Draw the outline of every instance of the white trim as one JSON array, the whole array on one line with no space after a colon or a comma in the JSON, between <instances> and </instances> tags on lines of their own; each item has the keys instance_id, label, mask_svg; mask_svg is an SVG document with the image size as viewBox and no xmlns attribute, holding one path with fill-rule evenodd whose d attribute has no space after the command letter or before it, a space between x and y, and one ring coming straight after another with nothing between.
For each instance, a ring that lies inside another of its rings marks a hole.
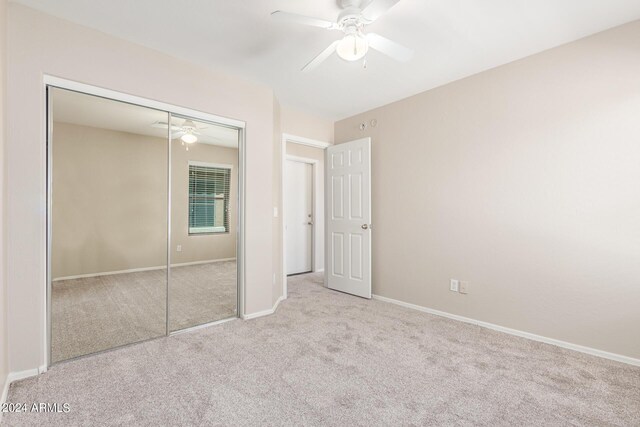
<instances>
[{"instance_id":1,"label":"white trim","mask_svg":"<svg viewBox=\"0 0 640 427\"><path fill-rule=\"evenodd\" d=\"M191 166L207 167L211 168L215 168L233 170L233 165L229 164L224 164L205 162L192 160L188 160L188 165Z\"/></svg>"},{"instance_id":2,"label":"white trim","mask_svg":"<svg viewBox=\"0 0 640 427\"><path fill-rule=\"evenodd\" d=\"M47 371L46 365L39 366L41 367L21 371L15 372L10 372L5 379L5 383L2 392L0 396L0 404L7 402L9 388L12 383L27 378L34 377ZM2 420L2 416L3 414L0 410L0 423Z\"/></svg>"},{"instance_id":3,"label":"white trim","mask_svg":"<svg viewBox=\"0 0 640 427\"><path fill-rule=\"evenodd\" d=\"M156 270L162 270L167 269L165 265L161 266L157 266L114 271L103 272L61 277L53 279L52 282L75 279L97 277L102 276L123 274ZM234 258L225 258L223 259L197 261L182 263L177 263L171 264L171 267L178 267L211 263L237 260Z\"/></svg>"},{"instance_id":4,"label":"white trim","mask_svg":"<svg viewBox=\"0 0 640 427\"><path fill-rule=\"evenodd\" d=\"M32 377L36 376L42 373L46 372L46 364L37 368L30 369L16 372L9 372L5 379L5 383L0 396L0 404L6 403L10 386L13 382ZM3 412L0 411L0 424L2 420Z\"/></svg>"},{"instance_id":5,"label":"white trim","mask_svg":"<svg viewBox=\"0 0 640 427\"><path fill-rule=\"evenodd\" d=\"M244 320L249 320L274 314L278 307L281 301L285 300L287 298L283 296L280 296L271 309L264 310L259 312L248 314L243 315L242 318Z\"/></svg>"},{"instance_id":6,"label":"white trim","mask_svg":"<svg viewBox=\"0 0 640 427\"><path fill-rule=\"evenodd\" d=\"M640 366L640 359L630 357L600 350L559 340L538 335L482 321L453 314L389 298L373 294L373 299L394 304L430 314L447 318L516 336L532 340L583 353L590 355L607 359L635 366Z\"/></svg>"},{"instance_id":7,"label":"white trim","mask_svg":"<svg viewBox=\"0 0 640 427\"><path fill-rule=\"evenodd\" d=\"M279 209L281 213L280 218L280 222L282 234L282 279L282 296L285 300L288 295L287 277L286 268L286 250L285 215L285 168L287 157L298 160L303 159L295 156L287 156L286 144L289 142L322 149L324 150L333 144L304 137L283 133L281 144L281 163L280 167L281 171L281 197ZM320 196L319 187L319 183L317 177L317 160L314 169L314 212L315 216L314 221L314 238L325 238L325 250L323 256L326 259L326 240L325 236L317 236L316 229L317 219L319 216L316 207L320 204L316 202ZM315 256L312 264L315 268ZM326 219L326 205L324 213ZM305 159L310 160L315 161L312 159ZM322 197L325 197L323 193Z\"/></svg>"},{"instance_id":8,"label":"white trim","mask_svg":"<svg viewBox=\"0 0 640 427\"><path fill-rule=\"evenodd\" d=\"M7 400L9 388L10 386L9 376L8 374L5 378L5 383L2 392L0 396L0 405L6 402ZM2 421L2 417L3 413L4 412L0 411L0 422Z\"/></svg>"},{"instance_id":9,"label":"white trim","mask_svg":"<svg viewBox=\"0 0 640 427\"><path fill-rule=\"evenodd\" d=\"M331 144L327 142L321 141L299 136L291 135L292 134L283 133L282 136L283 143L290 142L299 144L323 149L329 147Z\"/></svg>"},{"instance_id":10,"label":"white trim","mask_svg":"<svg viewBox=\"0 0 640 427\"><path fill-rule=\"evenodd\" d=\"M125 102L164 111L170 112L179 115L201 120L213 122L217 124L244 129L246 126L246 122L225 117L219 116L188 108L150 99L124 93L96 86L62 78L45 74L44 77L44 84L70 90Z\"/></svg>"},{"instance_id":11,"label":"white trim","mask_svg":"<svg viewBox=\"0 0 640 427\"><path fill-rule=\"evenodd\" d=\"M280 296L274 305L272 310L273 310L274 314L276 312L278 307L280 303L286 299L286 297L284 296Z\"/></svg>"},{"instance_id":12,"label":"white trim","mask_svg":"<svg viewBox=\"0 0 640 427\"><path fill-rule=\"evenodd\" d=\"M227 233L226 227L222 226L212 226L210 227L189 227L188 232L189 235L208 234L214 234Z\"/></svg>"}]
</instances>

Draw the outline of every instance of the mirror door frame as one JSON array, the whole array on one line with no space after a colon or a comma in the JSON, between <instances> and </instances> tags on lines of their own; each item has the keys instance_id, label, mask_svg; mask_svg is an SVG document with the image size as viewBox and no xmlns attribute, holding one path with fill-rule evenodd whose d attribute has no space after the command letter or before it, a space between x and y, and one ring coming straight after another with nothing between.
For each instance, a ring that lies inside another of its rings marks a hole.
<instances>
[{"instance_id":1,"label":"mirror door frame","mask_svg":"<svg viewBox=\"0 0 640 427\"><path fill-rule=\"evenodd\" d=\"M237 316L173 332L169 332L168 323L168 285L167 281L167 306L166 310L167 324L166 336L182 333L224 322L238 317L243 318L245 313L245 207L246 122L179 106L132 95L45 74L43 78L45 103L44 117L46 122L44 139L45 147L44 153L47 167L46 176L46 214L45 247L46 273L44 291L45 329L43 348L45 364L43 372L51 366L51 254L52 220L52 133L53 122L51 99L49 95L49 87L63 89L158 110L168 113L168 118L174 114L237 129L239 133L238 144L238 199L236 241L237 277ZM167 272L167 277L170 269L171 221L170 213L171 202L170 167L168 167L168 199ZM171 144L169 127L168 138L168 148L170 154Z\"/></svg>"}]
</instances>

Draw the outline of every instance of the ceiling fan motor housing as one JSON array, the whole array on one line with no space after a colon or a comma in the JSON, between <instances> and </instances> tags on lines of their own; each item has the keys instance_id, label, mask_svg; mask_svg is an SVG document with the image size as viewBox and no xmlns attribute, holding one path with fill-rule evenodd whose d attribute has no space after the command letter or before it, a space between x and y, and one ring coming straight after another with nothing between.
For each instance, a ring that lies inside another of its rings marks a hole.
<instances>
[{"instance_id":1,"label":"ceiling fan motor housing","mask_svg":"<svg viewBox=\"0 0 640 427\"><path fill-rule=\"evenodd\" d=\"M349 8L340 13L337 21L340 28L344 30L350 27L362 28L363 26L361 10L357 8Z\"/></svg>"}]
</instances>

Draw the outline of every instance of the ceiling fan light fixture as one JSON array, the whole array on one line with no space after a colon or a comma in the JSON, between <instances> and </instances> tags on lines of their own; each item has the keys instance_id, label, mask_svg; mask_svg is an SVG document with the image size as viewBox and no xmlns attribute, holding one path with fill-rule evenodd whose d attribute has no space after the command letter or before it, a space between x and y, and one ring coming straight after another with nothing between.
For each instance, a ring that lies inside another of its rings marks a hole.
<instances>
[{"instance_id":1,"label":"ceiling fan light fixture","mask_svg":"<svg viewBox=\"0 0 640 427\"><path fill-rule=\"evenodd\" d=\"M192 133L184 133L186 134L182 135L180 139L184 142L188 144L194 143L198 140L197 136Z\"/></svg>"},{"instance_id":2,"label":"ceiling fan light fixture","mask_svg":"<svg viewBox=\"0 0 640 427\"><path fill-rule=\"evenodd\" d=\"M357 61L365 56L369 48L367 40L360 32L356 33L348 34L337 44L336 51L339 57L347 61Z\"/></svg>"}]
</instances>

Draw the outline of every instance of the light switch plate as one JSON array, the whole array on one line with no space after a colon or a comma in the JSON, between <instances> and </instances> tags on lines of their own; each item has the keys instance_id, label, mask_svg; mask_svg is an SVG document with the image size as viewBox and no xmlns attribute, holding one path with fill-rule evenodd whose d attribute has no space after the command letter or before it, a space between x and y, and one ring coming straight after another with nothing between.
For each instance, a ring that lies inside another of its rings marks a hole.
<instances>
[{"instance_id":1,"label":"light switch plate","mask_svg":"<svg viewBox=\"0 0 640 427\"><path fill-rule=\"evenodd\" d=\"M458 292L459 288L459 281L455 279L451 279L450 282L450 291L457 292Z\"/></svg>"},{"instance_id":2,"label":"light switch plate","mask_svg":"<svg viewBox=\"0 0 640 427\"><path fill-rule=\"evenodd\" d=\"M275 207L273 209L273 215L274 217L278 217L278 209L279 208Z\"/></svg>"}]
</instances>

